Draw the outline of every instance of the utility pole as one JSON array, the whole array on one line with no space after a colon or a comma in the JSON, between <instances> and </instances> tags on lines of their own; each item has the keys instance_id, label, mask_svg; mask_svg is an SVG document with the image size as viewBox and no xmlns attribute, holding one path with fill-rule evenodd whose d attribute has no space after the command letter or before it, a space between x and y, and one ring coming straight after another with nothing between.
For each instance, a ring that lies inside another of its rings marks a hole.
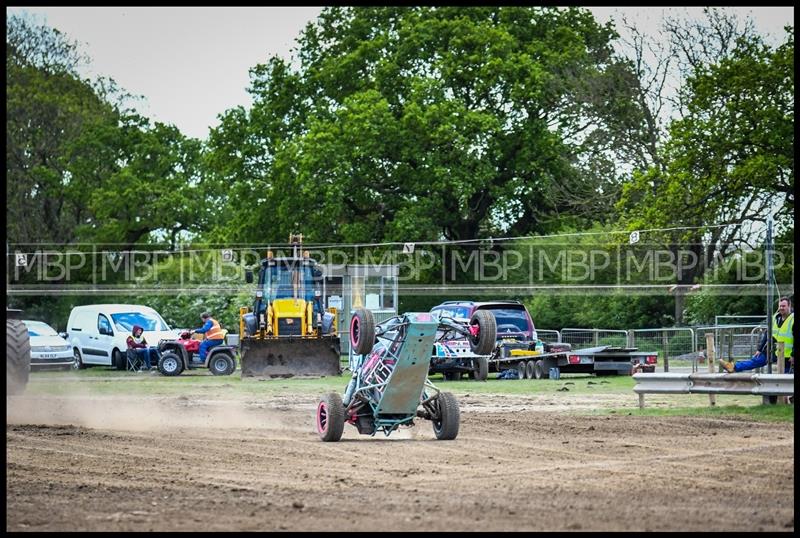
<instances>
[{"instance_id":1,"label":"utility pole","mask_svg":"<svg viewBox=\"0 0 800 538\"><path fill-rule=\"evenodd\" d=\"M772 355L772 312L773 296L772 292L773 274L773 248L772 227L773 223L771 214L767 219L767 228L765 249L766 261L767 299L766 305L767 325L767 335L766 350L767 362L767 375L772 373L771 361ZM766 396L762 396L762 403L766 405L769 404L777 403L777 397Z\"/></svg>"}]
</instances>

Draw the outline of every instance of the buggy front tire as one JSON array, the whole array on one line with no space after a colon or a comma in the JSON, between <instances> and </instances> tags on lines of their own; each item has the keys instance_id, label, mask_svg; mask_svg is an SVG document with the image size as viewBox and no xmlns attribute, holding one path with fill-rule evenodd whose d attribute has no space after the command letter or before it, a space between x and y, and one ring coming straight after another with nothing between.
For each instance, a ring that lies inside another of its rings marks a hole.
<instances>
[{"instance_id":1,"label":"buggy front tire","mask_svg":"<svg viewBox=\"0 0 800 538\"><path fill-rule=\"evenodd\" d=\"M460 412L458 403L454 395L448 392L441 392L436 399L437 416L432 419L433 429L438 440L450 440L455 439L458 434L460 422Z\"/></svg>"},{"instance_id":2,"label":"buggy front tire","mask_svg":"<svg viewBox=\"0 0 800 538\"><path fill-rule=\"evenodd\" d=\"M340 440L343 432L344 424L344 406L340 396L336 392L332 392L325 395L318 403L315 422L317 431L322 441L327 442L336 442Z\"/></svg>"}]
</instances>

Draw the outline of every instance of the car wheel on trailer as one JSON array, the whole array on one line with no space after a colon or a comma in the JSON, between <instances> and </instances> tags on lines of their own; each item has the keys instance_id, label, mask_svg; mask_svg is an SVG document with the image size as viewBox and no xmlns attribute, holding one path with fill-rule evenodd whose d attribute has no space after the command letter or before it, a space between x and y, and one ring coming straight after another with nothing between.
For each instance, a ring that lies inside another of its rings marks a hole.
<instances>
[{"instance_id":1,"label":"car wheel on trailer","mask_svg":"<svg viewBox=\"0 0 800 538\"><path fill-rule=\"evenodd\" d=\"M351 318L350 327L350 343L354 353L361 355L369 353L373 348L375 341L375 322L371 310L361 308L356 310Z\"/></svg>"},{"instance_id":2,"label":"car wheel on trailer","mask_svg":"<svg viewBox=\"0 0 800 538\"><path fill-rule=\"evenodd\" d=\"M231 375L235 370L235 360L228 352L218 352L211 357L209 364L209 368L212 374L217 376L224 375Z\"/></svg>"},{"instance_id":3,"label":"car wheel on trailer","mask_svg":"<svg viewBox=\"0 0 800 538\"><path fill-rule=\"evenodd\" d=\"M435 415L432 419L433 429L437 439L442 440L450 440L455 439L458 433L460 420L460 413L458 403L454 395L448 392L442 392L435 398Z\"/></svg>"},{"instance_id":4,"label":"car wheel on trailer","mask_svg":"<svg viewBox=\"0 0 800 538\"><path fill-rule=\"evenodd\" d=\"M315 420L317 432L320 436L321 440L325 442L335 442L340 440L343 432L344 424L344 415L345 411L343 403L338 393L332 392L325 395L318 403Z\"/></svg>"},{"instance_id":5,"label":"car wheel on trailer","mask_svg":"<svg viewBox=\"0 0 800 538\"><path fill-rule=\"evenodd\" d=\"M177 376L184 370L183 362L179 356L174 352L168 352L163 354L158 362L158 369L161 374L167 376Z\"/></svg>"},{"instance_id":6,"label":"car wheel on trailer","mask_svg":"<svg viewBox=\"0 0 800 538\"><path fill-rule=\"evenodd\" d=\"M459 371L455 371L453 372L444 372L443 377L444 375L444 380L449 381L457 381L461 380L462 374L463 373Z\"/></svg>"},{"instance_id":7,"label":"car wheel on trailer","mask_svg":"<svg viewBox=\"0 0 800 538\"><path fill-rule=\"evenodd\" d=\"M520 361L517 366L518 375L519 379L526 379L527 377L526 369L526 365L524 361Z\"/></svg>"},{"instance_id":8,"label":"car wheel on trailer","mask_svg":"<svg viewBox=\"0 0 800 538\"><path fill-rule=\"evenodd\" d=\"M469 325L471 329L477 328L477 334L469 337L468 339L472 353L479 355L489 355L495 347L497 330L495 317L489 310L476 310L473 314L470 320Z\"/></svg>"},{"instance_id":9,"label":"car wheel on trailer","mask_svg":"<svg viewBox=\"0 0 800 538\"><path fill-rule=\"evenodd\" d=\"M476 380L481 381L485 381L488 377L488 372L489 366L487 357L476 357L474 368L471 373L471 377Z\"/></svg>"}]
</instances>

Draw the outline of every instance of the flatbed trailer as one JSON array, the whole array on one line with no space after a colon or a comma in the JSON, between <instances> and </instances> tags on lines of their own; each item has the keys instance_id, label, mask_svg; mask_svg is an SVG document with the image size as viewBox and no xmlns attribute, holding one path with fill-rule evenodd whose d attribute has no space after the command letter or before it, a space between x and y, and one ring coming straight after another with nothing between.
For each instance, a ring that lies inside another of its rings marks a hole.
<instances>
[{"instance_id":1,"label":"flatbed trailer","mask_svg":"<svg viewBox=\"0 0 800 538\"><path fill-rule=\"evenodd\" d=\"M528 344L500 344L489 360L490 370L501 372L510 369L516 369L521 379L548 379L553 372L556 376L565 373L582 373L599 375L631 375L634 368L642 372L653 372L657 363L657 353L643 351L633 348L606 345L577 350L572 350L569 344L547 344L541 354L527 348Z\"/></svg>"}]
</instances>

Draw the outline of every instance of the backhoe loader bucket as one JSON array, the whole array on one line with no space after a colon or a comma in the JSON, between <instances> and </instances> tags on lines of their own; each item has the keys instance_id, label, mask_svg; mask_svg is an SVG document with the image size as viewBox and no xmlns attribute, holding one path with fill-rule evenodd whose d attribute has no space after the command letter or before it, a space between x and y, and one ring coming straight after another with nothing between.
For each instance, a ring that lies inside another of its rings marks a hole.
<instances>
[{"instance_id":1,"label":"backhoe loader bucket","mask_svg":"<svg viewBox=\"0 0 800 538\"><path fill-rule=\"evenodd\" d=\"M338 336L324 336L320 338L286 337L276 337L263 339L245 338L241 340L241 377L291 377L301 375L332 376L341 374L340 359L340 345Z\"/></svg>"}]
</instances>

